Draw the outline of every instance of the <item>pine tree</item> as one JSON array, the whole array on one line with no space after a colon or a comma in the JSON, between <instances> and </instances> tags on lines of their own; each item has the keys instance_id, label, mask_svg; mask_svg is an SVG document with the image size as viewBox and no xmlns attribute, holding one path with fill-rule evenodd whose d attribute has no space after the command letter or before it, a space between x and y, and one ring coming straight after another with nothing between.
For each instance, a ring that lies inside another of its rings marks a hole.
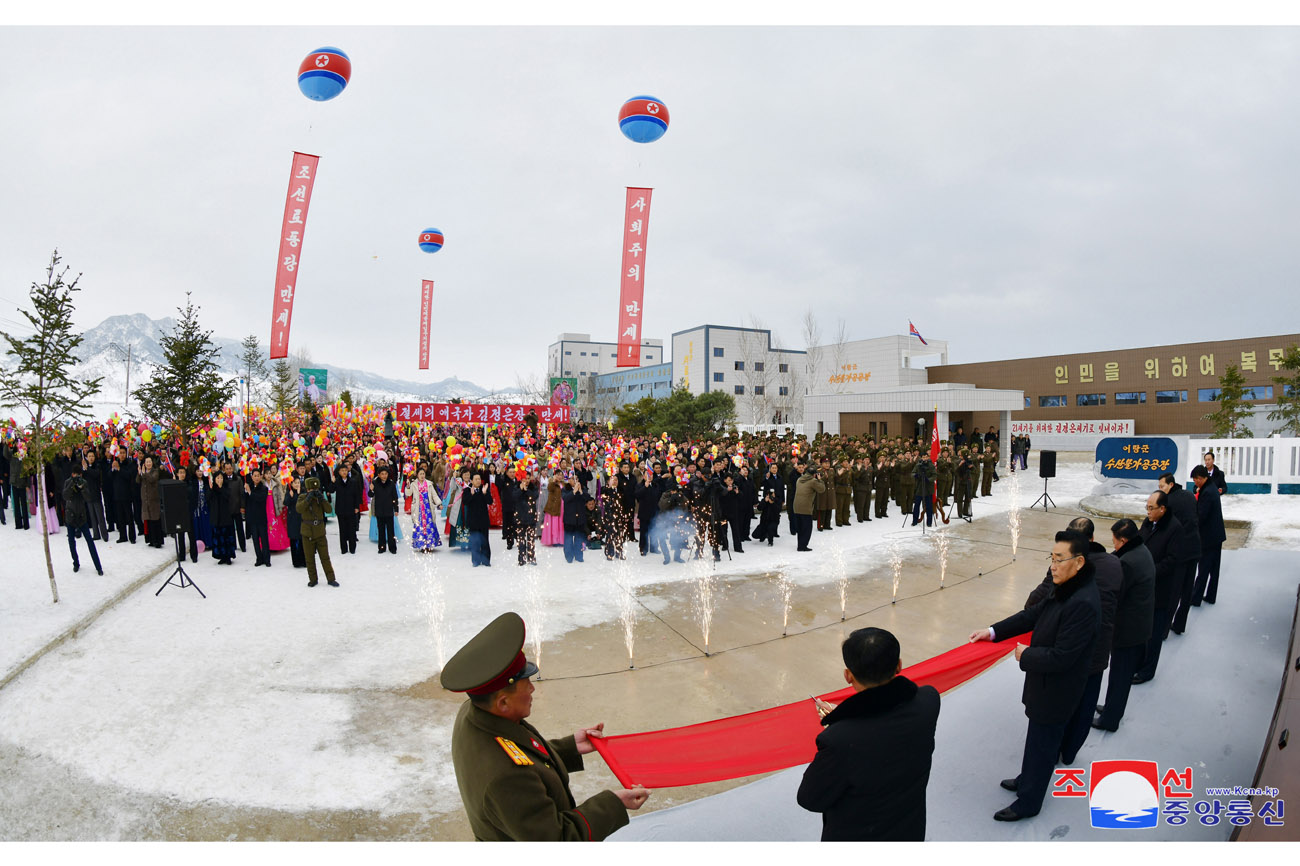
<instances>
[{"instance_id":1,"label":"pine tree","mask_svg":"<svg viewBox=\"0 0 1300 866\"><path fill-rule=\"evenodd\" d=\"M353 398L350 389L345 389L340 393L339 398L347 407L349 409L353 408Z\"/></svg>"},{"instance_id":2,"label":"pine tree","mask_svg":"<svg viewBox=\"0 0 1300 866\"><path fill-rule=\"evenodd\" d=\"M1284 353L1280 369L1288 371L1291 375L1272 377L1276 408L1269 411L1268 420L1283 422L1279 432L1295 437L1300 435L1300 347L1292 343Z\"/></svg>"},{"instance_id":3,"label":"pine tree","mask_svg":"<svg viewBox=\"0 0 1300 866\"><path fill-rule=\"evenodd\" d=\"M240 369L244 372L249 404L261 396L261 386L266 382L270 375L266 365L266 357L255 334L251 334L242 341L243 352L240 357Z\"/></svg>"},{"instance_id":4,"label":"pine tree","mask_svg":"<svg viewBox=\"0 0 1300 866\"><path fill-rule=\"evenodd\" d=\"M297 398L296 382L289 364L286 359L280 359L275 362L268 396L271 407L283 417L293 408Z\"/></svg>"},{"instance_id":5,"label":"pine tree","mask_svg":"<svg viewBox=\"0 0 1300 866\"><path fill-rule=\"evenodd\" d=\"M1251 408L1245 401L1245 381L1237 365L1229 364L1220 378L1219 383L1218 409L1213 413L1208 414L1202 417L1212 423L1214 438L1253 438L1253 433L1244 422L1252 415Z\"/></svg>"},{"instance_id":6,"label":"pine tree","mask_svg":"<svg viewBox=\"0 0 1300 866\"><path fill-rule=\"evenodd\" d=\"M235 389L234 380L222 378L218 361L220 350L211 339L212 331L202 331L197 318L198 308L193 305L187 291L187 302L171 335L161 335L160 340L165 362L157 368L148 383L134 392L146 416L170 427L178 427L188 434L223 408Z\"/></svg>"},{"instance_id":7,"label":"pine tree","mask_svg":"<svg viewBox=\"0 0 1300 866\"><path fill-rule=\"evenodd\" d=\"M43 466L59 449L78 440L62 436L58 428L69 421L90 416L86 401L100 390L100 377L87 381L75 381L70 374L79 360L75 353L84 336L72 332L72 293L78 291L79 275L70 282L64 281L69 268L58 270L60 259L56 249L52 254L44 283L33 282L29 294L33 311L20 310L35 333L23 339L0 330L0 336L10 345L6 353L16 358L17 364L13 370L0 370L0 406L19 407L31 414L31 432L25 463L36 479L38 487L35 509L39 511L48 576L54 603L60 602L50 551Z\"/></svg>"}]
</instances>

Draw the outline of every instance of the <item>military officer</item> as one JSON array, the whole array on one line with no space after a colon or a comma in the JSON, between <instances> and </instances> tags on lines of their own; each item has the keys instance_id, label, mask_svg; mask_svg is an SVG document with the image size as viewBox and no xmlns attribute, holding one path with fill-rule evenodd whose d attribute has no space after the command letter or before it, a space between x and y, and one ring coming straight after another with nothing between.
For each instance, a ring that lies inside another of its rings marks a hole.
<instances>
[{"instance_id":1,"label":"military officer","mask_svg":"<svg viewBox=\"0 0 1300 866\"><path fill-rule=\"evenodd\" d=\"M875 517L879 519L886 518L890 492L890 479L892 471L892 462L889 457L889 452L883 449L878 452L878 458L875 475Z\"/></svg>"},{"instance_id":2,"label":"military officer","mask_svg":"<svg viewBox=\"0 0 1300 866\"><path fill-rule=\"evenodd\" d=\"M338 587L331 561L325 535L325 515L332 512L331 504L321 491L321 483L318 477L310 476L304 479L305 492L299 498L295 507L301 518L301 537L308 574L308 587L315 587L318 582L316 566L316 557L318 554L329 586Z\"/></svg>"},{"instance_id":3,"label":"military officer","mask_svg":"<svg viewBox=\"0 0 1300 866\"><path fill-rule=\"evenodd\" d=\"M982 460L983 468L982 477L981 496L992 496L992 484L995 479L995 474L998 457L998 452L994 447L990 446L984 451Z\"/></svg>"},{"instance_id":4,"label":"military officer","mask_svg":"<svg viewBox=\"0 0 1300 866\"><path fill-rule=\"evenodd\" d=\"M836 513L835 526L849 526L851 522L851 508L853 496L853 485L852 481L853 473L851 462L848 457L843 457L840 462L840 466L835 475Z\"/></svg>"},{"instance_id":5,"label":"military officer","mask_svg":"<svg viewBox=\"0 0 1300 866\"><path fill-rule=\"evenodd\" d=\"M452 729L452 759L461 796L476 841L601 841L628 822L628 810L640 808L650 793L640 786L615 792L606 790L577 805L569 786L569 773L583 769L582 755L595 751L590 739L603 736L603 723L558 740L548 740L524 719L530 714L534 687L530 680L539 670L522 652L526 625L517 613L509 612L497 617L447 662L440 677L444 689L468 694Z\"/></svg>"},{"instance_id":6,"label":"military officer","mask_svg":"<svg viewBox=\"0 0 1300 866\"><path fill-rule=\"evenodd\" d=\"M869 507L872 489L873 471L870 459L862 454L856 462L856 466L852 473L852 482L854 506L857 522L866 522L872 520Z\"/></svg>"}]
</instances>

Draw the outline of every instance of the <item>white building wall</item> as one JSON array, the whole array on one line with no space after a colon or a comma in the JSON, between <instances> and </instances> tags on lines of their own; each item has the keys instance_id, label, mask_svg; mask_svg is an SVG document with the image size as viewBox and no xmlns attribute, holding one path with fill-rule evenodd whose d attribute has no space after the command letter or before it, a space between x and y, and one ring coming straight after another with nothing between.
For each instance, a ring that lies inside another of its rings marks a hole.
<instances>
[{"instance_id":1,"label":"white building wall","mask_svg":"<svg viewBox=\"0 0 1300 866\"><path fill-rule=\"evenodd\" d=\"M838 351L832 343L809 350L810 390L813 395L861 392L928 384L926 369L913 366L912 359L924 356L938 356L934 363L947 363L948 345L946 341L930 340L928 347L912 336L895 335L877 338L847 342Z\"/></svg>"},{"instance_id":2,"label":"white building wall","mask_svg":"<svg viewBox=\"0 0 1300 866\"><path fill-rule=\"evenodd\" d=\"M778 412L787 424L802 410L801 400L805 391L804 353L770 346L770 330L703 325L672 335L672 348L674 384L682 383L694 394L719 391L733 395L736 402L736 419L738 424L767 424ZM755 394L755 388L762 388L765 393ZM737 387L744 393L736 394Z\"/></svg>"},{"instance_id":3,"label":"white building wall","mask_svg":"<svg viewBox=\"0 0 1300 866\"><path fill-rule=\"evenodd\" d=\"M616 357L617 343L592 341L589 334L565 333L560 335L555 342L548 347L548 376L568 376L583 378L617 371ZM647 339L642 341L641 366L648 366L663 363L663 341L659 339Z\"/></svg>"}]
</instances>

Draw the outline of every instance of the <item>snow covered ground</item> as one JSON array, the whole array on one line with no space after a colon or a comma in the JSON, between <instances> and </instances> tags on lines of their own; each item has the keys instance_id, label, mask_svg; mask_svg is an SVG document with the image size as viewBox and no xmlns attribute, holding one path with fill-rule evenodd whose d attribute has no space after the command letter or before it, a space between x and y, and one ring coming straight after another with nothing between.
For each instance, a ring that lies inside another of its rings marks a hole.
<instances>
[{"instance_id":1,"label":"snow covered ground","mask_svg":"<svg viewBox=\"0 0 1300 866\"><path fill-rule=\"evenodd\" d=\"M435 678L444 660L502 610L518 610L541 641L543 675L546 643L574 629L616 621L620 612L614 579L637 586L693 581L695 569L634 556L626 563L609 562L592 550L584 564L567 565L559 548L538 548L538 568L520 568L494 532L492 568L473 569L463 550L416 555L401 541L397 556L379 555L364 541L355 556L332 555L341 587L306 588L305 571L290 568L288 552L274 554L271 569L253 569L251 548L230 567L217 567L206 554L188 571L208 597L169 586L156 598L151 583L123 599L74 640L65 641L0 690L0 748L50 762L92 786L185 804L223 804L232 808L368 810L380 815L444 816L460 809L447 743L454 702L440 699L436 713L397 699L404 691ZM51 538L65 600L49 605L37 531L22 533L0 527L0 613L6 666L29 657L116 588L158 567L165 554L140 545L101 546L107 577L96 577L84 554L82 573L72 576L64 537ZM894 518L849 527L814 539L814 554L796 554L785 532L774 548L753 544L715 569L721 578L783 570L798 587L827 584L836 550L850 562L883 545L896 544L903 554L932 544ZM1005 525L1013 501L1026 508L1042 490L1041 481L1032 472L1022 479L1003 476L991 498L976 500L975 516ZM1061 509L1074 508L1095 486L1087 461L1064 456L1050 492ZM6 815L12 798L0 796L0 827L24 827L16 838L45 838L28 805ZM1253 502L1247 506L1283 533L1300 506L1288 500L1273 507L1291 517L1276 520ZM133 838L132 831L99 828L89 838ZM1224 503L1227 517L1240 516L1232 496Z\"/></svg>"}]
</instances>

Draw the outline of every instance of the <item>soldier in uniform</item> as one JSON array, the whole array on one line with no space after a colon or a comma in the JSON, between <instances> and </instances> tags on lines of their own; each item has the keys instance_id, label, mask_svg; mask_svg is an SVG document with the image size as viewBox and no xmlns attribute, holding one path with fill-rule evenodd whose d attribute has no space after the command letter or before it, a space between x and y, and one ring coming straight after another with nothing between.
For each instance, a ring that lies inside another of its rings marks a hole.
<instances>
[{"instance_id":1,"label":"soldier in uniform","mask_svg":"<svg viewBox=\"0 0 1300 866\"><path fill-rule=\"evenodd\" d=\"M816 502L818 531L832 530L832 513L835 505L836 497L834 472L829 458L823 454L820 458L820 468L817 472L817 478L824 484L824 489L816 495Z\"/></svg>"},{"instance_id":2,"label":"soldier in uniform","mask_svg":"<svg viewBox=\"0 0 1300 866\"><path fill-rule=\"evenodd\" d=\"M308 587L317 586L316 555L319 555L329 586L338 587L332 566L325 534L325 515L332 512L332 506L321 491L321 480L315 476L307 476L304 480L305 491L299 498L295 507L301 518L300 534L308 573Z\"/></svg>"},{"instance_id":3,"label":"soldier in uniform","mask_svg":"<svg viewBox=\"0 0 1300 866\"><path fill-rule=\"evenodd\" d=\"M938 487L938 503L941 508L948 508L948 498L952 492L954 466L951 451L946 447L941 451L936 471L936 475Z\"/></svg>"},{"instance_id":4,"label":"soldier in uniform","mask_svg":"<svg viewBox=\"0 0 1300 866\"><path fill-rule=\"evenodd\" d=\"M889 458L889 452L883 449L878 452L879 458L875 474L875 517L881 519L886 518L890 492L890 477L892 470L892 462Z\"/></svg>"},{"instance_id":5,"label":"soldier in uniform","mask_svg":"<svg viewBox=\"0 0 1300 866\"><path fill-rule=\"evenodd\" d=\"M992 495L991 487L995 477L996 466L998 458L998 453L995 447L989 446L984 452L982 461L983 465L981 495L986 497Z\"/></svg>"},{"instance_id":6,"label":"soldier in uniform","mask_svg":"<svg viewBox=\"0 0 1300 866\"><path fill-rule=\"evenodd\" d=\"M851 461L845 456L841 461L840 467L835 474L836 514L836 526L851 526L851 506L853 495L853 485L852 480L853 472Z\"/></svg>"},{"instance_id":7,"label":"soldier in uniform","mask_svg":"<svg viewBox=\"0 0 1300 866\"><path fill-rule=\"evenodd\" d=\"M971 464L970 475L970 480L969 499L972 499L980 495L981 468L983 462L981 456L981 449L972 444L970 451L970 460Z\"/></svg>"},{"instance_id":8,"label":"soldier in uniform","mask_svg":"<svg viewBox=\"0 0 1300 866\"><path fill-rule=\"evenodd\" d=\"M855 510L857 522L867 522L872 519L869 508L872 489L872 483L873 473L870 459L863 454L856 462L856 466L852 473L852 484Z\"/></svg>"},{"instance_id":9,"label":"soldier in uniform","mask_svg":"<svg viewBox=\"0 0 1300 866\"><path fill-rule=\"evenodd\" d=\"M972 465L968 449L964 447L961 450L955 472L955 481L954 496L958 517L971 518L970 503L970 477Z\"/></svg>"},{"instance_id":10,"label":"soldier in uniform","mask_svg":"<svg viewBox=\"0 0 1300 866\"><path fill-rule=\"evenodd\" d=\"M517 613L509 612L496 618L448 661L439 677L445 689L469 694L453 725L451 750L459 791L476 841L601 841L628 822L628 810L640 808L650 794L644 787L602 792L578 805L569 787L569 773L583 769L582 755L595 751L590 739L603 736L603 723L558 740L548 740L526 720L531 711L534 687L530 680L539 670L522 652L526 626Z\"/></svg>"}]
</instances>

